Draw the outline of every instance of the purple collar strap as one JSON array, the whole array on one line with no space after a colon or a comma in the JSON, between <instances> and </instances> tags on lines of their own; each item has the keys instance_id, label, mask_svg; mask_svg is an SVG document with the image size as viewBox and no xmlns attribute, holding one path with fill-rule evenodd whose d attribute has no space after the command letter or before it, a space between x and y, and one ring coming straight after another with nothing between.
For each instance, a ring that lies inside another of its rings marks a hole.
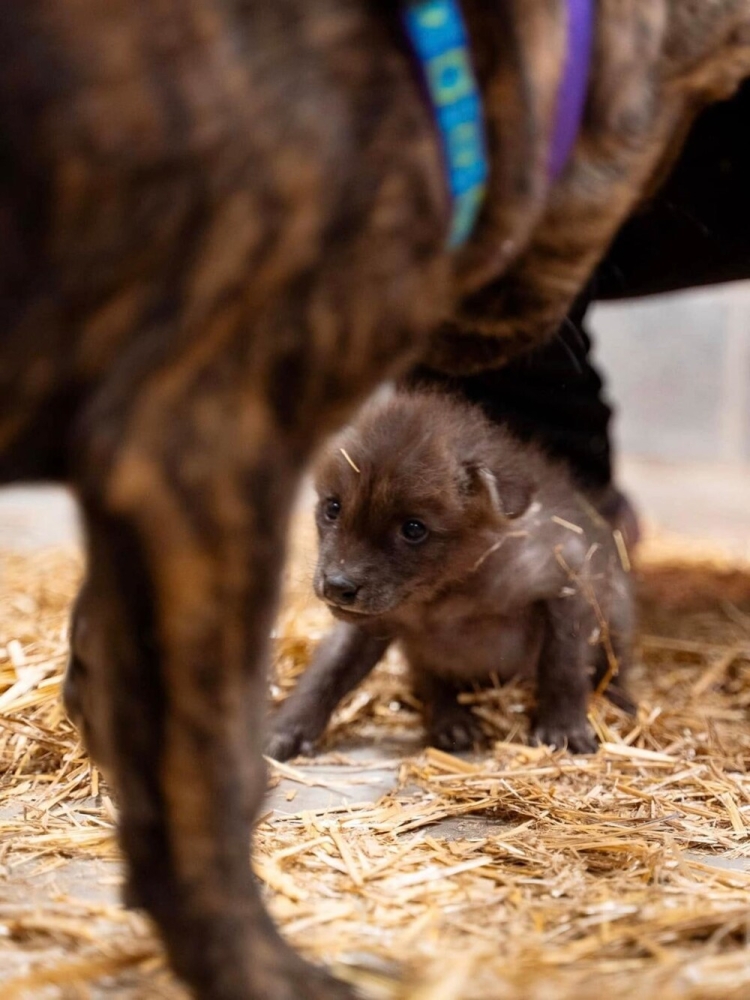
<instances>
[{"instance_id":1,"label":"purple collar strap","mask_svg":"<svg viewBox=\"0 0 750 1000\"><path fill-rule=\"evenodd\" d=\"M567 19L567 30L566 57L557 97L555 119L549 161L549 174L552 182L558 179L568 162L580 130L585 108L592 56L594 29L594 0L565 0Z\"/></svg>"},{"instance_id":2,"label":"purple collar strap","mask_svg":"<svg viewBox=\"0 0 750 1000\"><path fill-rule=\"evenodd\" d=\"M490 165L481 93L472 65L469 34L464 21L460 0L402 0L402 22L414 54L421 68L426 95L431 104L442 147L447 184L453 205L448 244L454 250L470 238L486 194ZM558 90L548 165L550 181L557 180L568 163L580 129L586 101L593 42L594 0L563 0L566 14L565 61Z\"/></svg>"}]
</instances>

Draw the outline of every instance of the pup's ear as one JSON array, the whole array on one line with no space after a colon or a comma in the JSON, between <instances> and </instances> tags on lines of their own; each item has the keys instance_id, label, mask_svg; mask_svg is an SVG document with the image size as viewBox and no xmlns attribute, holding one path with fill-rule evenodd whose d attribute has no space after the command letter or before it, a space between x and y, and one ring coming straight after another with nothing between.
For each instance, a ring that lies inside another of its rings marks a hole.
<instances>
[{"instance_id":1,"label":"pup's ear","mask_svg":"<svg viewBox=\"0 0 750 1000\"><path fill-rule=\"evenodd\" d=\"M485 465L468 462L465 467L469 492L485 498L493 510L502 517L510 519L517 518L527 510L532 500L535 488L532 478L519 473L515 470L502 474L498 474Z\"/></svg>"}]
</instances>

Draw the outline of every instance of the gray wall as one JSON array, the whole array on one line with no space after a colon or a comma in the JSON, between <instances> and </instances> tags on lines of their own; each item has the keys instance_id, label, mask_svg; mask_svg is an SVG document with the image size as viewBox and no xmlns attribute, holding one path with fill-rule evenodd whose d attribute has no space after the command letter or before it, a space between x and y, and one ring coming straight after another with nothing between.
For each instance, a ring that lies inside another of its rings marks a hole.
<instances>
[{"instance_id":1,"label":"gray wall","mask_svg":"<svg viewBox=\"0 0 750 1000\"><path fill-rule=\"evenodd\" d=\"M625 455L679 462L685 461L718 462L750 470L750 282L706 290L656 297L636 302L595 307L591 319L597 347L596 355L607 377L609 392L618 408L614 437Z\"/></svg>"}]
</instances>

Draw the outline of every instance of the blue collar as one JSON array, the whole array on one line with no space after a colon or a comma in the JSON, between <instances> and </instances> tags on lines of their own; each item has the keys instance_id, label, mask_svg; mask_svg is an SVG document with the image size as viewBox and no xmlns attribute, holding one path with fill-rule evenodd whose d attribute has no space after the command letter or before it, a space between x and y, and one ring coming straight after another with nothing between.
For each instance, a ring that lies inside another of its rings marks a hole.
<instances>
[{"instance_id":1,"label":"blue collar","mask_svg":"<svg viewBox=\"0 0 750 1000\"><path fill-rule=\"evenodd\" d=\"M448 248L455 249L465 244L473 231L486 194L490 167L481 95L472 64L469 40L459 0L404 0L403 21L410 43L421 66L425 84L439 130L452 206L452 215L448 239ZM550 149L549 175L552 182L558 178L568 161L579 131L585 104L593 38L593 0L565 0L567 15L567 54L558 93L556 115Z\"/></svg>"},{"instance_id":2,"label":"blue collar","mask_svg":"<svg viewBox=\"0 0 750 1000\"><path fill-rule=\"evenodd\" d=\"M446 172L452 204L452 216L447 245L452 249L459 247L469 239L484 200L489 174L489 166L481 98L470 55L468 37L458 0L407 0L403 14L405 28L413 49L421 65L425 83L440 133Z\"/></svg>"}]
</instances>

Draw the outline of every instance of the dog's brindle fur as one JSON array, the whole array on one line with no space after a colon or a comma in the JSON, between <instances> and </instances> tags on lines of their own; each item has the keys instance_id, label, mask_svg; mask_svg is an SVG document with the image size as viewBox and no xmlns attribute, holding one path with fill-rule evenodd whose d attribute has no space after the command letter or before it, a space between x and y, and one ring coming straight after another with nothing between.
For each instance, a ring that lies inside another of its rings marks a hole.
<instances>
[{"instance_id":1,"label":"dog's brindle fur","mask_svg":"<svg viewBox=\"0 0 750 1000\"><path fill-rule=\"evenodd\" d=\"M590 688L615 673L617 700L626 700L621 685L630 662L633 614L631 586L609 526L587 499L575 491L567 469L493 424L477 409L442 392L401 392L386 400L375 400L324 452L316 471L317 521L320 544L314 589L340 621L274 719L267 753L279 760L315 746L337 702L360 681L394 639L402 646L417 694L422 697L429 740L445 750L467 750L480 735L470 708L459 703L457 694L473 685L520 676L537 677L538 705L533 739L577 752L594 752L597 742L586 718Z\"/></svg>"},{"instance_id":2,"label":"dog's brindle fur","mask_svg":"<svg viewBox=\"0 0 750 1000\"><path fill-rule=\"evenodd\" d=\"M566 175L550 190L545 167L564 36L562 0L463 0L484 95L492 163L491 194L474 240L451 260L443 249L449 219L438 137L396 22L397 0L110 0L5 0L0 18L0 346L0 477L67 481L78 494L86 522L90 583L103 655L90 677L88 733L93 754L106 762L121 805L120 836L129 867L130 897L148 908L162 930L174 966L199 996L216 1000L345 997L348 990L307 967L282 944L264 912L247 863L248 835L264 791L260 741L266 641L276 599L287 515L298 477L312 448L379 380L424 355L430 332L454 314L432 345L432 361L449 368L499 364L513 348L548 337L616 231L705 103L727 95L750 70L750 0L598 0L596 48L585 127Z\"/></svg>"}]
</instances>

